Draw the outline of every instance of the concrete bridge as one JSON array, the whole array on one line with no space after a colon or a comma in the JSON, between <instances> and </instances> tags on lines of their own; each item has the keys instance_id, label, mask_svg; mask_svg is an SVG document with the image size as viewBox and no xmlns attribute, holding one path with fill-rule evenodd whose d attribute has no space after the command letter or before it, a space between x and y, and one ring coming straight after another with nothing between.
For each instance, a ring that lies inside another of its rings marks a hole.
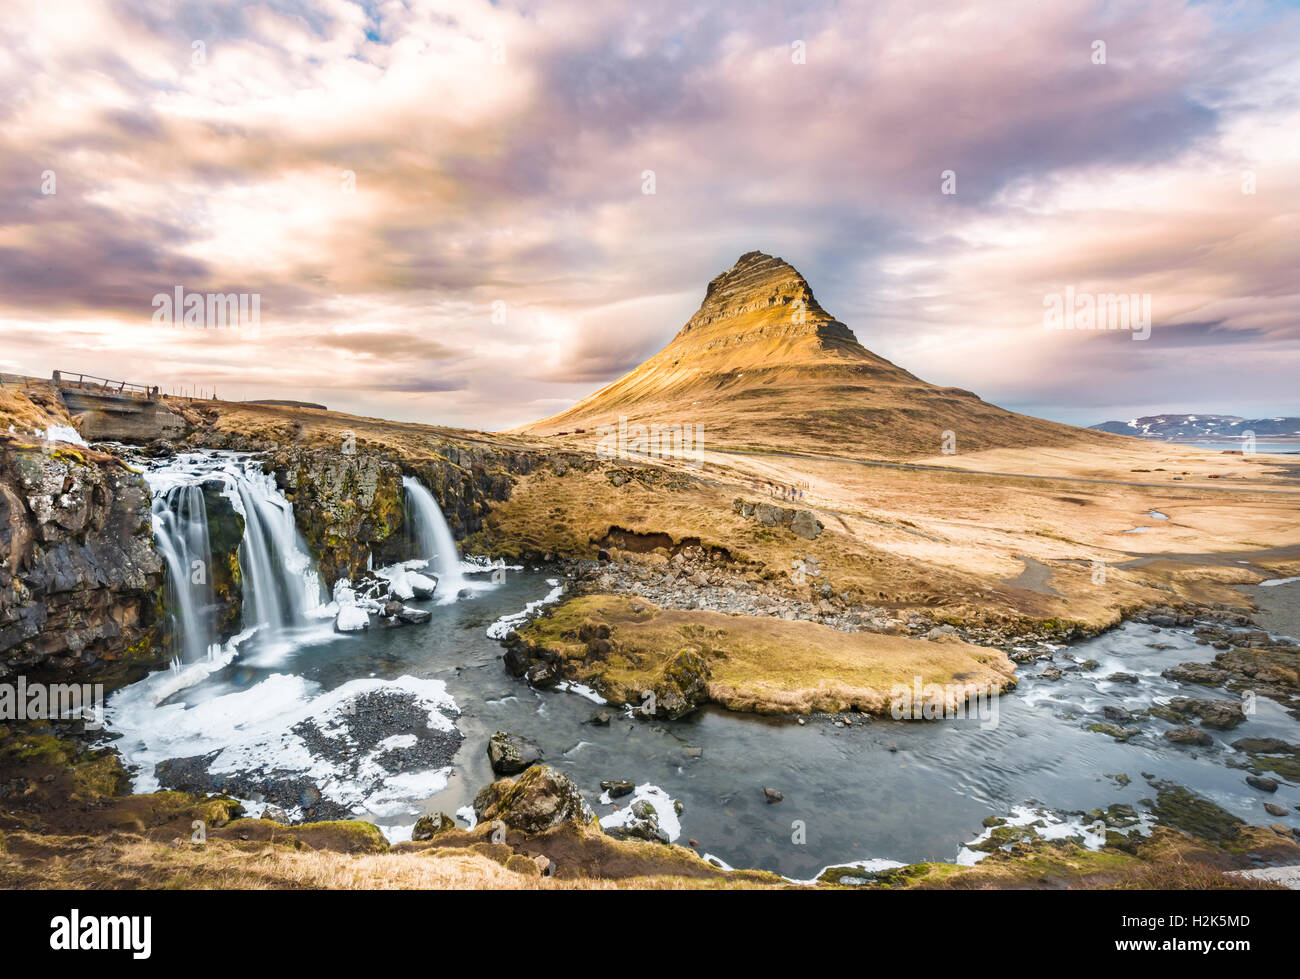
<instances>
[{"instance_id":1,"label":"concrete bridge","mask_svg":"<svg viewBox=\"0 0 1300 979\"><path fill-rule=\"evenodd\" d=\"M55 370L52 376L52 382L69 412L77 416L78 426L82 437L90 441L105 440L137 443L182 436L187 428L187 423L164 402L158 387L102 378L91 375Z\"/></svg>"}]
</instances>

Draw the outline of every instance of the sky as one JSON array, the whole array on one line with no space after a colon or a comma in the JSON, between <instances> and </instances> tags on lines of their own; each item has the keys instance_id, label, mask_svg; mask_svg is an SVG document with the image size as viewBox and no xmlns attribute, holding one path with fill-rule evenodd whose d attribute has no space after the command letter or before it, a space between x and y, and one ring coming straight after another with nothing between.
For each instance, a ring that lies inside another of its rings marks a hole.
<instances>
[{"instance_id":1,"label":"sky","mask_svg":"<svg viewBox=\"0 0 1300 979\"><path fill-rule=\"evenodd\" d=\"M1171 411L1300 416L1300 9L1285 3L1029 2L561 2L8 0L0 26L0 371L45 375L56 369L243 398L294 398L366 415L493 430L551 415L630 369L666 344L700 304L708 281L751 249L782 256L804 274L823 307L854 330L863 345L931 382L962 387L1007 408L1081 425ZM1070 293L1150 296L1151 334L1046 329L1046 303ZM172 324L157 295L256 295L257 327Z\"/></svg>"}]
</instances>

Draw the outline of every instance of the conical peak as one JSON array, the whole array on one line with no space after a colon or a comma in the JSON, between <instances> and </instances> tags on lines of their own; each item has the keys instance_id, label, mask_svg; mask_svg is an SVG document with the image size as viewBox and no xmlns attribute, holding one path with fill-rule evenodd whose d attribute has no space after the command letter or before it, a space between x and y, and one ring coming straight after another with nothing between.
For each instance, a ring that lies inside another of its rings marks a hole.
<instances>
[{"instance_id":1,"label":"conical peak","mask_svg":"<svg viewBox=\"0 0 1300 979\"><path fill-rule=\"evenodd\" d=\"M757 332L771 339L779 336L789 340L805 337L855 343L852 333L822 309L804 277L783 259L758 251L750 251L740 256L733 266L712 279L700 307L678 334L674 342L701 335L716 338L753 338Z\"/></svg>"},{"instance_id":2,"label":"conical peak","mask_svg":"<svg viewBox=\"0 0 1300 979\"><path fill-rule=\"evenodd\" d=\"M703 306L728 306L745 305L755 300L768 298L775 293L784 293L806 299L812 299L811 290L803 276L793 267L780 258L756 250L742 255L730 269L719 274L709 284Z\"/></svg>"}]
</instances>

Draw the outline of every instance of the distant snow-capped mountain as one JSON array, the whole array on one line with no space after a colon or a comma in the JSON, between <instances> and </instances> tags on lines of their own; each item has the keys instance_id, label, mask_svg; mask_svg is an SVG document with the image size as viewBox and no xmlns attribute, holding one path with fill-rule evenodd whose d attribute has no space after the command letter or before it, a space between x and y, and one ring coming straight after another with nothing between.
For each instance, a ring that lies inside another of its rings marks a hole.
<instances>
[{"instance_id":1,"label":"distant snow-capped mountain","mask_svg":"<svg viewBox=\"0 0 1300 979\"><path fill-rule=\"evenodd\" d=\"M1128 421L1107 421L1090 427L1094 430L1156 440L1231 440L1244 438L1246 432L1252 432L1256 438L1273 437L1300 437L1300 417L1277 417L1257 419L1248 419L1237 416L1209 414L1172 414L1167 414L1135 418Z\"/></svg>"}]
</instances>

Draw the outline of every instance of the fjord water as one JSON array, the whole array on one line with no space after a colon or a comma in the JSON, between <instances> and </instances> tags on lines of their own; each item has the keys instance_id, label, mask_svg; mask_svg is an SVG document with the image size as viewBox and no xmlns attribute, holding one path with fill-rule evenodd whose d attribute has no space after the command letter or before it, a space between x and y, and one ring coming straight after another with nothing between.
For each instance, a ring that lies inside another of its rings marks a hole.
<instances>
[{"instance_id":1,"label":"fjord water","mask_svg":"<svg viewBox=\"0 0 1300 979\"><path fill-rule=\"evenodd\" d=\"M985 728L978 719L931 722L879 720L839 728L828 720L761 719L708 708L680 721L645 720L612 707L609 728L587 723L599 706L578 693L535 690L503 670L501 646L485 634L492 623L553 591L545 571L510 571L505 581L452 604L422 603L434 616L428 625L344 635L320 633L264 666L245 653L152 707L144 700L120 702L139 714L182 702L189 709L222 697L234 712L292 678L303 697L315 697L363 677L382 683L441 682L460 710L454 721L464 737L448 772L431 793L408 792L403 804L371 815L394 840L406 838L420 812L457 812L493 777L484 748L493 730L508 730L538 741L548 763L572 777L601 816L612 810L599 802L601 780L624 779L657 785L684 805L679 844L695 838L702 849L734 867L762 867L805 880L827 865L863 860L953 860L981 831L983 817L1007 814L1027 804L1067 813L1127 802L1141 812L1155 793L1140 773L1185 785L1252 823L1278 821L1263 814L1262 803L1300 804L1300 790L1286 784L1269 797L1245 785L1242 771L1226 766L1244 759L1229 743L1244 736L1300 740L1298 724L1271 701L1259 699L1257 713L1233 732L1216 732L1212 749L1173 746L1159 735L1172 726L1153 717L1138 723L1143 732L1125 745L1086 729L1109 704L1135 709L1172 696L1232 696L1164 679L1159 672L1183 661L1209 661L1213 650L1197 644L1190 631L1132 624L1055 654L1058 667L1093 658L1100 664L1094 671L1066 671L1059 682L1036 678L1040 665L1023 666L1020 689L1000 699L997 726ZM157 757L138 747L147 723L135 716L121 745L127 760ZM1105 677L1120 670L1139 676L1136 684L1106 681ZM766 804L763 786L781 790L783 802ZM802 823L804 843L796 843L796 821ZM110 706L110 727L123 717Z\"/></svg>"}]
</instances>

